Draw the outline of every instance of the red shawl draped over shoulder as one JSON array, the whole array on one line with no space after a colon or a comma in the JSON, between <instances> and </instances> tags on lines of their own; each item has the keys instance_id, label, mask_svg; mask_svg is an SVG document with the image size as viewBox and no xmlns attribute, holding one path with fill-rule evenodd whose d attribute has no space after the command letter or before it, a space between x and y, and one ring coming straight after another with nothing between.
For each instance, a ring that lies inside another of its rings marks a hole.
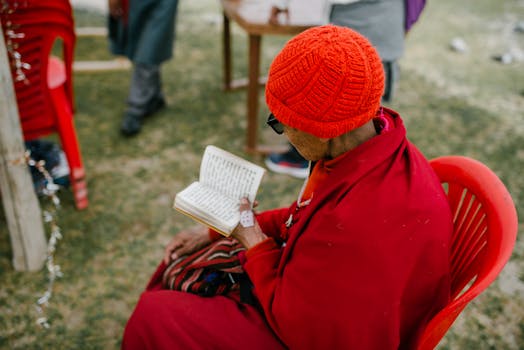
<instances>
[{"instance_id":1,"label":"red shawl draped over shoulder","mask_svg":"<svg viewBox=\"0 0 524 350\"><path fill-rule=\"evenodd\" d=\"M263 231L269 235L280 236L281 223L293 212L295 222L288 232L288 241L284 248L280 248L273 239L269 239L247 251L247 262L244 267L252 281L269 323L286 345L292 349L408 349L418 335L421 326L449 300L449 247L452 228L451 212L440 183L425 158L406 138L406 132L400 117L394 111L386 110L394 127L343 155L329 175L317 188L310 204L296 212L294 207L262 213L258 218Z\"/></svg>"}]
</instances>

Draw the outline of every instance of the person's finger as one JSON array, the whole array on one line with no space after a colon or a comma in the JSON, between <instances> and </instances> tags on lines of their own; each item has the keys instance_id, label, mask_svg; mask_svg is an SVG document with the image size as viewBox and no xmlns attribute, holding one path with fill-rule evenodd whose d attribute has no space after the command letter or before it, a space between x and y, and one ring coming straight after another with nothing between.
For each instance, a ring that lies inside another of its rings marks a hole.
<instances>
[{"instance_id":1,"label":"person's finger","mask_svg":"<svg viewBox=\"0 0 524 350\"><path fill-rule=\"evenodd\" d=\"M164 253L164 262L167 264L169 264L171 258L172 250L170 249L166 249Z\"/></svg>"},{"instance_id":2,"label":"person's finger","mask_svg":"<svg viewBox=\"0 0 524 350\"><path fill-rule=\"evenodd\" d=\"M175 260L180 257L188 254L192 252L194 249L193 247L189 247L186 243L185 245L182 245L173 250L171 254L171 259L174 260Z\"/></svg>"},{"instance_id":3,"label":"person's finger","mask_svg":"<svg viewBox=\"0 0 524 350\"><path fill-rule=\"evenodd\" d=\"M178 259L179 255L175 252L173 252L169 257L170 261L174 261Z\"/></svg>"},{"instance_id":4,"label":"person's finger","mask_svg":"<svg viewBox=\"0 0 524 350\"><path fill-rule=\"evenodd\" d=\"M242 198L240 201L240 206L239 208L240 212L241 212L245 210L251 210L251 205L248 199L246 198Z\"/></svg>"},{"instance_id":5,"label":"person's finger","mask_svg":"<svg viewBox=\"0 0 524 350\"><path fill-rule=\"evenodd\" d=\"M170 258L177 249L183 245L182 242L178 241L177 239L173 239L166 247L164 255L164 260L167 265L170 261Z\"/></svg>"},{"instance_id":6,"label":"person's finger","mask_svg":"<svg viewBox=\"0 0 524 350\"><path fill-rule=\"evenodd\" d=\"M170 262L170 258L171 252L167 250L164 253L163 261L167 266Z\"/></svg>"}]
</instances>

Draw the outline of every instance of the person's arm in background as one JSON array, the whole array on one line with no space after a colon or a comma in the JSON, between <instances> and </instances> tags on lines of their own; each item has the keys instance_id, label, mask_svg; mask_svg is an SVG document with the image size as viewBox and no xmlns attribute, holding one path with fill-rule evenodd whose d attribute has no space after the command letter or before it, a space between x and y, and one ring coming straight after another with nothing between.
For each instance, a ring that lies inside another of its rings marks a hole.
<instances>
[{"instance_id":1,"label":"person's arm in background","mask_svg":"<svg viewBox=\"0 0 524 350\"><path fill-rule=\"evenodd\" d=\"M108 0L108 4L109 14L114 18L118 18L122 17L123 13L123 11L122 0Z\"/></svg>"}]
</instances>

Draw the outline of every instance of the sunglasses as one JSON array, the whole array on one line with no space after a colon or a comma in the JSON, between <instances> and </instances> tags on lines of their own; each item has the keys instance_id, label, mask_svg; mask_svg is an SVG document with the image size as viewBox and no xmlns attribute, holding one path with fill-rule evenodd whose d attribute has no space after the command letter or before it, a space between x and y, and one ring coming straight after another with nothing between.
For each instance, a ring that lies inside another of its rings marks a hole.
<instances>
[{"instance_id":1,"label":"sunglasses","mask_svg":"<svg viewBox=\"0 0 524 350\"><path fill-rule=\"evenodd\" d=\"M279 122L271 112L269 115L266 123L278 134L280 135L283 134L284 130L284 125Z\"/></svg>"}]
</instances>

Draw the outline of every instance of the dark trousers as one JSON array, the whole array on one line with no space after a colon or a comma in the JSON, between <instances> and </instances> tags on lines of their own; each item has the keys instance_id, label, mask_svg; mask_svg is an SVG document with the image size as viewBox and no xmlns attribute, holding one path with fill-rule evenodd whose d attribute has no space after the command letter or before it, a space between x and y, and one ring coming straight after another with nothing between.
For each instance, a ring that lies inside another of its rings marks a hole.
<instances>
[{"instance_id":1,"label":"dark trousers","mask_svg":"<svg viewBox=\"0 0 524 350\"><path fill-rule=\"evenodd\" d=\"M127 102L127 112L134 115L147 115L157 103L159 99L163 99L162 87L160 73L160 65L148 65L138 63L134 65Z\"/></svg>"}]
</instances>

